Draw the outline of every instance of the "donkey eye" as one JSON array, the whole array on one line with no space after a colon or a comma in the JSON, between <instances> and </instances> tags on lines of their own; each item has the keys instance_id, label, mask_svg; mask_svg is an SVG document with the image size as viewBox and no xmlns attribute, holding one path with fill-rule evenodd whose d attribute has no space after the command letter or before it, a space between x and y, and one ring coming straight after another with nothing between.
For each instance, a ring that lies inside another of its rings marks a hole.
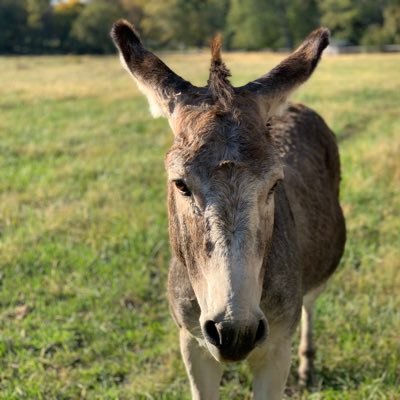
<instances>
[{"instance_id":1,"label":"donkey eye","mask_svg":"<svg viewBox=\"0 0 400 400\"><path fill-rule=\"evenodd\" d=\"M182 195L187 196L191 196L192 193L191 192L183 180L179 179L178 180L174 180L175 187L177 188Z\"/></svg>"},{"instance_id":2,"label":"donkey eye","mask_svg":"<svg viewBox=\"0 0 400 400\"><path fill-rule=\"evenodd\" d=\"M277 186L280 181L279 179L278 181L276 181L274 185L273 185L269 191L268 195L270 196L275 190Z\"/></svg>"}]
</instances>

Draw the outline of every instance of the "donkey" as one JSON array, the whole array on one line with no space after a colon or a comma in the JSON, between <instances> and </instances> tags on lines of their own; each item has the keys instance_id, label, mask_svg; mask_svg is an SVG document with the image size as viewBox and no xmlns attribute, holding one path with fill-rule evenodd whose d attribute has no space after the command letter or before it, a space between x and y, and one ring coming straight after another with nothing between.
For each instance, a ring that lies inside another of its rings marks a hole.
<instances>
[{"instance_id":1,"label":"donkey","mask_svg":"<svg viewBox=\"0 0 400 400\"><path fill-rule=\"evenodd\" d=\"M180 349L190 381L193 399L217 400L223 363L247 359L254 375L253 390L255 399L280 399L283 395L291 360L291 338L301 317L301 333L299 378L304 385L312 378L314 350L312 336L313 303L339 262L345 245L345 222L339 202L340 165L338 151L334 135L319 115L302 105L285 105L289 94L311 76L329 39L329 31L324 28L317 29L308 36L301 46L267 74L241 87L233 87L229 80L230 73L221 58L221 39L215 39L211 46L212 56L209 79L206 87L196 87L178 76L152 53L145 49L135 28L123 19L113 25L111 36L120 53L122 64L148 98L153 115L167 118L174 134L174 143L165 158L168 181L169 234L173 254L168 276L168 294L171 312L180 330Z\"/></svg>"}]
</instances>

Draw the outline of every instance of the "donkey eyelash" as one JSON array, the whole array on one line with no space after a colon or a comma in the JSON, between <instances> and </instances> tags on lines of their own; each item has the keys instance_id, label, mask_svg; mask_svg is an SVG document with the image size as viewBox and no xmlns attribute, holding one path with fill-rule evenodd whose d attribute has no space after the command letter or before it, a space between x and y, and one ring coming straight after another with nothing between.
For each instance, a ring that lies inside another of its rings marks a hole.
<instances>
[{"instance_id":1,"label":"donkey eyelash","mask_svg":"<svg viewBox=\"0 0 400 400\"><path fill-rule=\"evenodd\" d=\"M275 190L278 185L282 180L280 179L278 180L277 180L271 188L268 193L268 196L270 196Z\"/></svg>"},{"instance_id":2,"label":"donkey eyelash","mask_svg":"<svg viewBox=\"0 0 400 400\"><path fill-rule=\"evenodd\" d=\"M184 196L189 197L193 194L192 193L184 181L185 180L179 179L175 179L177 180L173 180L173 182L178 191Z\"/></svg>"},{"instance_id":3,"label":"donkey eyelash","mask_svg":"<svg viewBox=\"0 0 400 400\"><path fill-rule=\"evenodd\" d=\"M201 216L202 212L200 208L196 203L192 195L192 193L186 184L182 179L177 179L172 181L177 189L180 193L181 195L186 197L190 197L190 202L193 212L196 216Z\"/></svg>"}]
</instances>

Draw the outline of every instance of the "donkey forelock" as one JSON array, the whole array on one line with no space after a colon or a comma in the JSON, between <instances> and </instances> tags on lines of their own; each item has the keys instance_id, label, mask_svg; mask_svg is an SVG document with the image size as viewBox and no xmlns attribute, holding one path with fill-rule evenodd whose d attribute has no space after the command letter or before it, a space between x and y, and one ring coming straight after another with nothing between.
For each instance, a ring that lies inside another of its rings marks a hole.
<instances>
[{"instance_id":1,"label":"donkey forelock","mask_svg":"<svg viewBox=\"0 0 400 400\"><path fill-rule=\"evenodd\" d=\"M231 106L234 95L234 89L229 80L231 73L222 60L221 55L222 38L219 33L213 40L211 46L211 52L212 56L208 84L208 88L213 99L221 105L223 109L227 109Z\"/></svg>"}]
</instances>

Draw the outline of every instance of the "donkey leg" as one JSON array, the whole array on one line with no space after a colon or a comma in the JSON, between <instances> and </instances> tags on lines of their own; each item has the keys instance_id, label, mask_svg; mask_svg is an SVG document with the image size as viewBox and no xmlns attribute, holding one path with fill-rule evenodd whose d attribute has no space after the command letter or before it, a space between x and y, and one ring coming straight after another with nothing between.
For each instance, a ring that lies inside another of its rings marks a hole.
<instances>
[{"instance_id":1,"label":"donkey leg","mask_svg":"<svg viewBox=\"0 0 400 400\"><path fill-rule=\"evenodd\" d=\"M191 387L192 397L193 400L217 400L219 397L219 387L222 374L222 367L209 353L206 349L201 347L195 338L193 338L186 330L182 329L180 331L180 346L182 355L189 378Z\"/></svg>"},{"instance_id":2,"label":"donkey leg","mask_svg":"<svg viewBox=\"0 0 400 400\"><path fill-rule=\"evenodd\" d=\"M283 338L276 343L269 343L252 357L249 358L249 364L254 376L253 383L253 400L278 400L282 399L290 367L291 359L291 342L290 338Z\"/></svg>"},{"instance_id":3,"label":"donkey leg","mask_svg":"<svg viewBox=\"0 0 400 400\"><path fill-rule=\"evenodd\" d=\"M314 382L314 367L315 349L313 341L313 315L314 303L318 296L324 289L325 285L316 288L306 294L303 299L303 303L301 321L301 334L298 355L299 353L300 362L298 371L299 379L299 385L303 387L310 387Z\"/></svg>"}]
</instances>

